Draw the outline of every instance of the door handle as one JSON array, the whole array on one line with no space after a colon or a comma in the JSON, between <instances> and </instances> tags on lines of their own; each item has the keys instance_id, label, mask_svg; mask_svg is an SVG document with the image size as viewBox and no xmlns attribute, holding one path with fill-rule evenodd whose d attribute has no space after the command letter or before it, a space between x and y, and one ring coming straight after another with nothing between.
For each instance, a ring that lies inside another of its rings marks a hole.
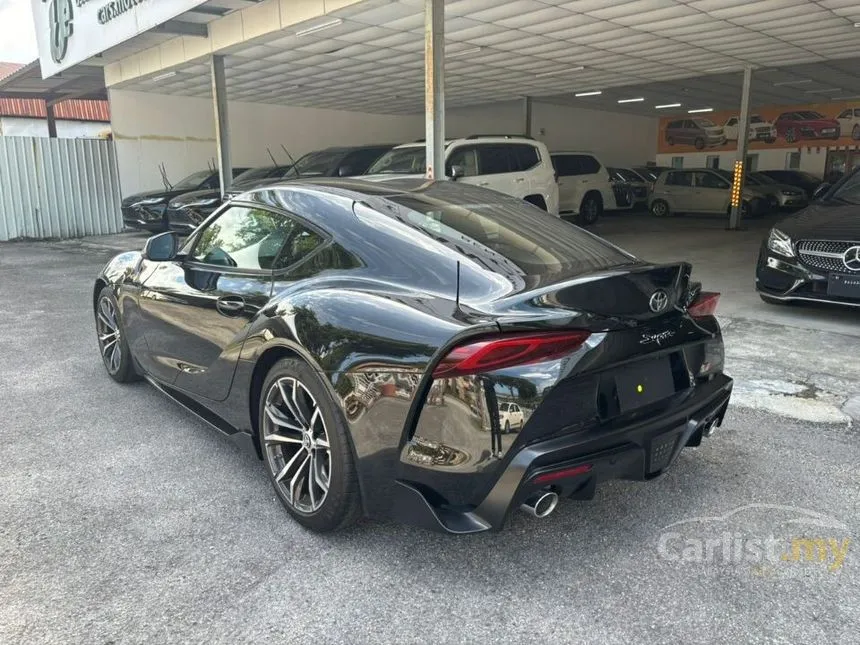
<instances>
[{"instance_id":1,"label":"door handle","mask_svg":"<svg viewBox=\"0 0 860 645\"><path fill-rule=\"evenodd\" d=\"M485 182L480 182L476 185L481 186L488 186L489 184L489 182Z\"/></svg>"},{"instance_id":2,"label":"door handle","mask_svg":"<svg viewBox=\"0 0 860 645\"><path fill-rule=\"evenodd\" d=\"M245 302L243 298L239 296L223 296L216 301L216 308L221 315L230 316L235 316L239 314L244 310Z\"/></svg>"},{"instance_id":3,"label":"door handle","mask_svg":"<svg viewBox=\"0 0 860 645\"><path fill-rule=\"evenodd\" d=\"M525 181L525 178L520 177L515 179L516 182L520 183Z\"/></svg>"}]
</instances>

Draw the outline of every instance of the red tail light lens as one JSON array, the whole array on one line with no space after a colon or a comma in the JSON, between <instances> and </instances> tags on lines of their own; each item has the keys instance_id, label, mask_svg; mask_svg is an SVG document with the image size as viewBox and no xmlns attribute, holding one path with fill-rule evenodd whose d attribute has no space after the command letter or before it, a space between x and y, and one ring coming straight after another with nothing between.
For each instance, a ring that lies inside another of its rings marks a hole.
<instances>
[{"instance_id":1,"label":"red tail light lens","mask_svg":"<svg viewBox=\"0 0 860 645\"><path fill-rule=\"evenodd\" d=\"M592 470L592 464L584 464L579 466L560 470L539 475L533 479L533 484L546 484L561 479L569 478L588 473Z\"/></svg>"},{"instance_id":2,"label":"red tail light lens","mask_svg":"<svg viewBox=\"0 0 860 645\"><path fill-rule=\"evenodd\" d=\"M505 335L483 339L456 347L438 364L433 373L434 378L450 378L495 370L518 365L522 365L559 358L579 348L591 334L586 331L572 331Z\"/></svg>"},{"instance_id":3,"label":"red tail light lens","mask_svg":"<svg viewBox=\"0 0 860 645\"><path fill-rule=\"evenodd\" d=\"M688 308L689 315L694 318L700 318L714 315L716 311L718 303L720 297L720 293L714 292L701 292L696 299Z\"/></svg>"}]
</instances>

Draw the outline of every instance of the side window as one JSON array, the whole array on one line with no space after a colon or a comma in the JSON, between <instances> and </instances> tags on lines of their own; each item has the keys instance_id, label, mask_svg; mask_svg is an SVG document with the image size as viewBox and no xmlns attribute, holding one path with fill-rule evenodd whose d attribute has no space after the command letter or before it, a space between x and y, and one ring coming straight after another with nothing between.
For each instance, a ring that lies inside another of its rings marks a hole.
<instances>
[{"instance_id":1,"label":"side window","mask_svg":"<svg viewBox=\"0 0 860 645\"><path fill-rule=\"evenodd\" d=\"M477 149L473 146L463 146L453 150L446 161L446 174L450 175L453 166L460 166L463 170L464 176L469 177L479 175Z\"/></svg>"},{"instance_id":2,"label":"side window","mask_svg":"<svg viewBox=\"0 0 860 645\"><path fill-rule=\"evenodd\" d=\"M517 144L510 147L515 157L515 166L518 171L526 171L538 166L541 160L538 150L534 146L526 144Z\"/></svg>"},{"instance_id":3,"label":"side window","mask_svg":"<svg viewBox=\"0 0 860 645\"><path fill-rule=\"evenodd\" d=\"M289 219L290 225L290 229L283 246L283 250L272 268L277 270L289 267L305 258L323 244L324 240L320 235L297 222Z\"/></svg>"},{"instance_id":4,"label":"side window","mask_svg":"<svg viewBox=\"0 0 860 645\"><path fill-rule=\"evenodd\" d=\"M681 121L673 121L668 124L667 129L677 129L681 127L683 122Z\"/></svg>"},{"instance_id":5,"label":"side window","mask_svg":"<svg viewBox=\"0 0 860 645\"><path fill-rule=\"evenodd\" d=\"M600 170L600 164L595 158L588 155L581 155L579 159L581 174L597 174Z\"/></svg>"},{"instance_id":6,"label":"side window","mask_svg":"<svg viewBox=\"0 0 860 645\"><path fill-rule=\"evenodd\" d=\"M733 117L728 120L726 124L728 126L733 126L737 125L738 121L737 117Z\"/></svg>"},{"instance_id":7,"label":"side window","mask_svg":"<svg viewBox=\"0 0 860 645\"><path fill-rule=\"evenodd\" d=\"M192 261L213 265L243 269L267 270L273 268L273 263L287 240L291 231L292 222L285 217L262 209L234 206L224 211L202 231L189 257Z\"/></svg>"},{"instance_id":8,"label":"side window","mask_svg":"<svg viewBox=\"0 0 860 645\"><path fill-rule=\"evenodd\" d=\"M561 177L573 176L579 174L579 166L576 155L557 155L552 157L557 174Z\"/></svg>"},{"instance_id":9,"label":"side window","mask_svg":"<svg viewBox=\"0 0 860 645\"><path fill-rule=\"evenodd\" d=\"M500 174L512 172L511 163L511 157L508 145L497 145L490 144L486 145L481 145L478 149L480 164L480 175Z\"/></svg>"},{"instance_id":10,"label":"side window","mask_svg":"<svg viewBox=\"0 0 860 645\"><path fill-rule=\"evenodd\" d=\"M837 117L839 119L850 118L852 115L852 110L848 109L847 110L843 110Z\"/></svg>"},{"instance_id":11,"label":"side window","mask_svg":"<svg viewBox=\"0 0 860 645\"><path fill-rule=\"evenodd\" d=\"M672 172L668 174L665 184L675 186L684 186L688 187L692 186L692 173L688 172Z\"/></svg>"},{"instance_id":12,"label":"side window","mask_svg":"<svg viewBox=\"0 0 860 645\"><path fill-rule=\"evenodd\" d=\"M855 108L854 111L854 116L856 117L860 117L860 108Z\"/></svg>"},{"instance_id":13,"label":"side window","mask_svg":"<svg viewBox=\"0 0 860 645\"><path fill-rule=\"evenodd\" d=\"M728 183L722 178L711 173L704 172L704 173L696 173L697 181L697 186L704 188L708 188L723 189L728 188Z\"/></svg>"}]
</instances>

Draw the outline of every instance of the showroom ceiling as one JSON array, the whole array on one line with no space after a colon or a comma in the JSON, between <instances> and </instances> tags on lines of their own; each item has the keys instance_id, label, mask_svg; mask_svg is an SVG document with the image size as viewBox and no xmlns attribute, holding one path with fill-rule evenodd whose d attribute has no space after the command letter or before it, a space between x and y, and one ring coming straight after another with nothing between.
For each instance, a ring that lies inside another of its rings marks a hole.
<instances>
[{"instance_id":1,"label":"showroom ceiling","mask_svg":"<svg viewBox=\"0 0 860 645\"><path fill-rule=\"evenodd\" d=\"M446 2L446 101L451 107L517 99L526 95L569 104L643 114L683 112L687 109L735 107L739 100L742 66L755 66L754 105L802 103L860 98L860 69L855 58L860 52L860 0L458 0ZM414 113L423 110L424 0L367 0L306 23L227 50L228 94L234 100L346 109L385 113ZM156 73L117 86L134 90L203 97L211 96L209 68L205 60ZM201 23L218 18L218 7L226 11L248 5L247 0L211 0L193 19ZM108 61L140 48L142 43L134 41L104 55ZM655 105L681 102L680 108L655 109ZM600 95L576 97L576 93L602 91ZM644 101L618 103L631 98Z\"/></svg>"}]
</instances>

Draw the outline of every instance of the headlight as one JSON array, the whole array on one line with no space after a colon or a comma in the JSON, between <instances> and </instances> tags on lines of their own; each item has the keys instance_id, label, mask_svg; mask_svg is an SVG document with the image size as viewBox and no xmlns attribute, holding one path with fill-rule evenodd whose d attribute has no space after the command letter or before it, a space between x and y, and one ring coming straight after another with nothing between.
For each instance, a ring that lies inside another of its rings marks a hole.
<instances>
[{"instance_id":1,"label":"headlight","mask_svg":"<svg viewBox=\"0 0 860 645\"><path fill-rule=\"evenodd\" d=\"M135 205L152 205L159 204L165 201L165 197L153 197L138 201Z\"/></svg>"},{"instance_id":2,"label":"headlight","mask_svg":"<svg viewBox=\"0 0 860 645\"><path fill-rule=\"evenodd\" d=\"M184 205L187 207L203 207L215 205L219 203L221 199L213 198L209 198L211 199L206 199Z\"/></svg>"},{"instance_id":3,"label":"headlight","mask_svg":"<svg viewBox=\"0 0 860 645\"><path fill-rule=\"evenodd\" d=\"M787 257L795 257L795 253L793 247L792 242L790 237L776 228L771 229L767 243L767 248L774 252Z\"/></svg>"}]
</instances>

